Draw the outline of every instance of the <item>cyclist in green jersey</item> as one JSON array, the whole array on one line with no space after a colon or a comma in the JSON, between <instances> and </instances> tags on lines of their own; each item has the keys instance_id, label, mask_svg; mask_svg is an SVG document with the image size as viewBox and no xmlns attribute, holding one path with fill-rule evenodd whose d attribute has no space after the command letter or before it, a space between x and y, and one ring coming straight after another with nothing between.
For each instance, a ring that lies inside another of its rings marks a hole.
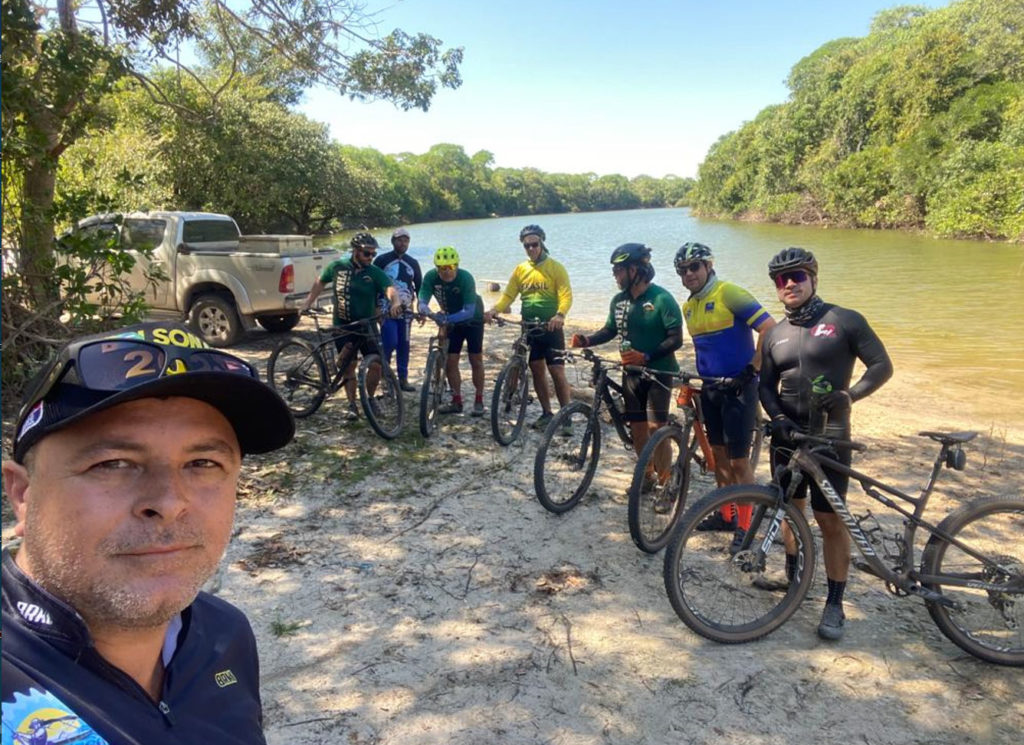
<instances>
[{"instance_id":1,"label":"cyclist in green jersey","mask_svg":"<svg viewBox=\"0 0 1024 745\"><path fill-rule=\"evenodd\" d=\"M485 381L482 348L484 331L483 324L483 304L475 289L475 280L469 272L459 267L460 256L453 246L438 248L434 256L435 269L428 271L419 292L419 312L432 317L439 326L447 326L448 350L446 373L452 396L451 402L440 407L437 413L446 414L462 413L463 408L459 365L463 343L466 345L476 397L470 415L477 417L484 415L483 397ZM429 303L432 298L436 298L441 309L440 313L430 314Z\"/></svg>"},{"instance_id":2,"label":"cyclist in green jersey","mask_svg":"<svg viewBox=\"0 0 1024 745\"><path fill-rule=\"evenodd\" d=\"M531 337L529 362L535 390L543 413L533 426L542 429L552 417L550 395L545 373L550 371L559 405L564 407L570 400L570 388L565 374L563 353L565 348L564 321L572 303L572 293L568 275L563 265L550 256L545 244L546 234L540 226L531 224L520 230L520 239L529 259L516 267L502 295L492 309L483 315L489 324L496 315L508 311L517 295L521 295L521 314L523 321L536 321L546 327L546 333Z\"/></svg>"},{"instance_id":3,"label":"cyclist in green jersey","mask_svg":"<svg viewBox=\"0 0 1024 745\"><path fill-rule=\"evenodd\" d=\"M376 239L367 232L356 233L350 242L352 255L330 263L316 280L299 312L308 311L325 287L330 284L333 296L333 313L335 326L372 318L376 315L378 297L385 295L390 304L389 316L396 318L402 314L401 299L390 278L379 268L373 265L378 247ZM339 351L349 342L353 343L363 355L381 354L379 327L372 325L372 334L347 334L336 336L335 343ZM345 391L350 405L345 417L351 419L358 417L355 371L356 361L354 360L346 372ZM372 369L367 381L370 394L375 391L380 374Z\"/></svg>"},{"instance_id":4,"label":"cyclist in green jersey","mask_svg":"<svg viewBox=\"0 0 1024 745\"><path fill-rule=\"evenodd\" d=\"M655 275L650 248L640 243L627 243L616 248L611 255L613 274L620 290L612 299L607 320L603 328L589 336L574 334L570 343L574 348L598 345L620 336L621 359L624 365L647 367L655 371L660 384L642 378L637 374L623 371L623 394L625 405L625 419L630 422L635 452L640 453L653 431L667 423L671 395L672 379L667 373L679 372L674 352L682 346L682 315L679 305L667 290L650 282ZM660 454L655 460L655 469L660 473L667 471L667 463L661 461L667 454ZM648 474L650 481L656 476Z\"/></svg>"}]
</instances>

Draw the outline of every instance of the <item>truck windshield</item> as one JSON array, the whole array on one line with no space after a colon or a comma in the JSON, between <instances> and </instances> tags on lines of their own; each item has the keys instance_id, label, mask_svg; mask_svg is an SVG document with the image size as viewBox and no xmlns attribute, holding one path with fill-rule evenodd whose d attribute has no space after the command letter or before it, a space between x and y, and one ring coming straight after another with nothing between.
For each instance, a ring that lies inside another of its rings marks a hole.
<instances>
[{"instance_id":1,"label":"truck windshield","mask_svg":"<svg viewBox=\"0 0 1024 745\"><path fill-rule=\"evenodd\" d=\"M123 223L121 238L123 250L151 251L162 243L167 221L160 219L125 219Z\"/></svg>"},{"instance_id":2,"label":"truck windshield","mask_svg":"<svg viewBox=\"0 0 1024 745\"><path fill-rule=\"evenodd\" d=\"M185 243L199 243L229 241L237 241L239 237L238 229L231 220L187 220L183 227L183 239Z\"/></svg>"}]
</instances>

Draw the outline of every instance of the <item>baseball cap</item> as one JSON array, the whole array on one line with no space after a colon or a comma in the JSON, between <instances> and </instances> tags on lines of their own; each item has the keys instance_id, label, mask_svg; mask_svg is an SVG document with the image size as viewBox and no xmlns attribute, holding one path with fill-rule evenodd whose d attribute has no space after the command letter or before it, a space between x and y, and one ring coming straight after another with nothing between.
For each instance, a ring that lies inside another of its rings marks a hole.
<instances>
[{"instance_id":1,"label":"baseball cap","mask_svg":"<svg viewBox=\"0 0 1024 745\"><path fill-rule=\"evenodd\" d=\"M408 230L404 228L397 228L393 233L391 237L392 241L393 240L400 237L410 237Z\"/></svg>"},{"instance_id":2,"label":"baseball cap","mask_svg":"<svg viewBox=\"0 0 1024 745\"><path fill-rule=\"evenodd\" d=\"M123 403L143 398L180 396L197 399L217 408L233 427L243 454L265 453L286 445L294 437L294 419L284 402L272 388L260 381L256 369L243 359L210 347L181 323L150 322L74 339L63 346L54 359L37 373L28 389L18 418L12 450L15 462L22 463L28 450L42 438L88 416Z\"/></svg>"}]
</instances>

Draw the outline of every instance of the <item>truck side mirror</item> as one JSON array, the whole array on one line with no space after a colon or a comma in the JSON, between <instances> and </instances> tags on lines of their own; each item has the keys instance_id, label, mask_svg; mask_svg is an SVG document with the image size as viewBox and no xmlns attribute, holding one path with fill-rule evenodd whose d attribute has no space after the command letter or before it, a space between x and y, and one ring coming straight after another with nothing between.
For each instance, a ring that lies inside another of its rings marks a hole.
<instances>
[{"instance_id":1,"label":"truck side mirror","mask_svg":"<svg viewBox=\"0 0 1024 745\"><path fill-rule=\"evenodd\" d=\"M176 248L177 253L183 255L190 255L191 251L190 247L185 243L183 242L178 244Z\"/></svg>"}]
</instances>

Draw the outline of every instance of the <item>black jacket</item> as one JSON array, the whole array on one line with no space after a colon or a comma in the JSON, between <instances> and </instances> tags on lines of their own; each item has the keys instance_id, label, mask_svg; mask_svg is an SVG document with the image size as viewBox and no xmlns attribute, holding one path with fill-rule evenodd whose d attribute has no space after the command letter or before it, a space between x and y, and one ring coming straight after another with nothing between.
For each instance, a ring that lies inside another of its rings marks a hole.
<instances>
[{"instance_id":1,"label":"black jacket","mask_svg":"<svg viewBox=\"0 0 1024 745\"><path fill-rule=\"evenodd\" d=\"M33 583L17 566L6 548L2 557L2 697L3 743L26 745L64 740L115 745L263 744L258 661L253 633L245 616L231 604L202 592L184 612L176 650L166 669L161 702L154 702L139 684L99 655L78 612Z\"/></svg>"}]
</instances>

